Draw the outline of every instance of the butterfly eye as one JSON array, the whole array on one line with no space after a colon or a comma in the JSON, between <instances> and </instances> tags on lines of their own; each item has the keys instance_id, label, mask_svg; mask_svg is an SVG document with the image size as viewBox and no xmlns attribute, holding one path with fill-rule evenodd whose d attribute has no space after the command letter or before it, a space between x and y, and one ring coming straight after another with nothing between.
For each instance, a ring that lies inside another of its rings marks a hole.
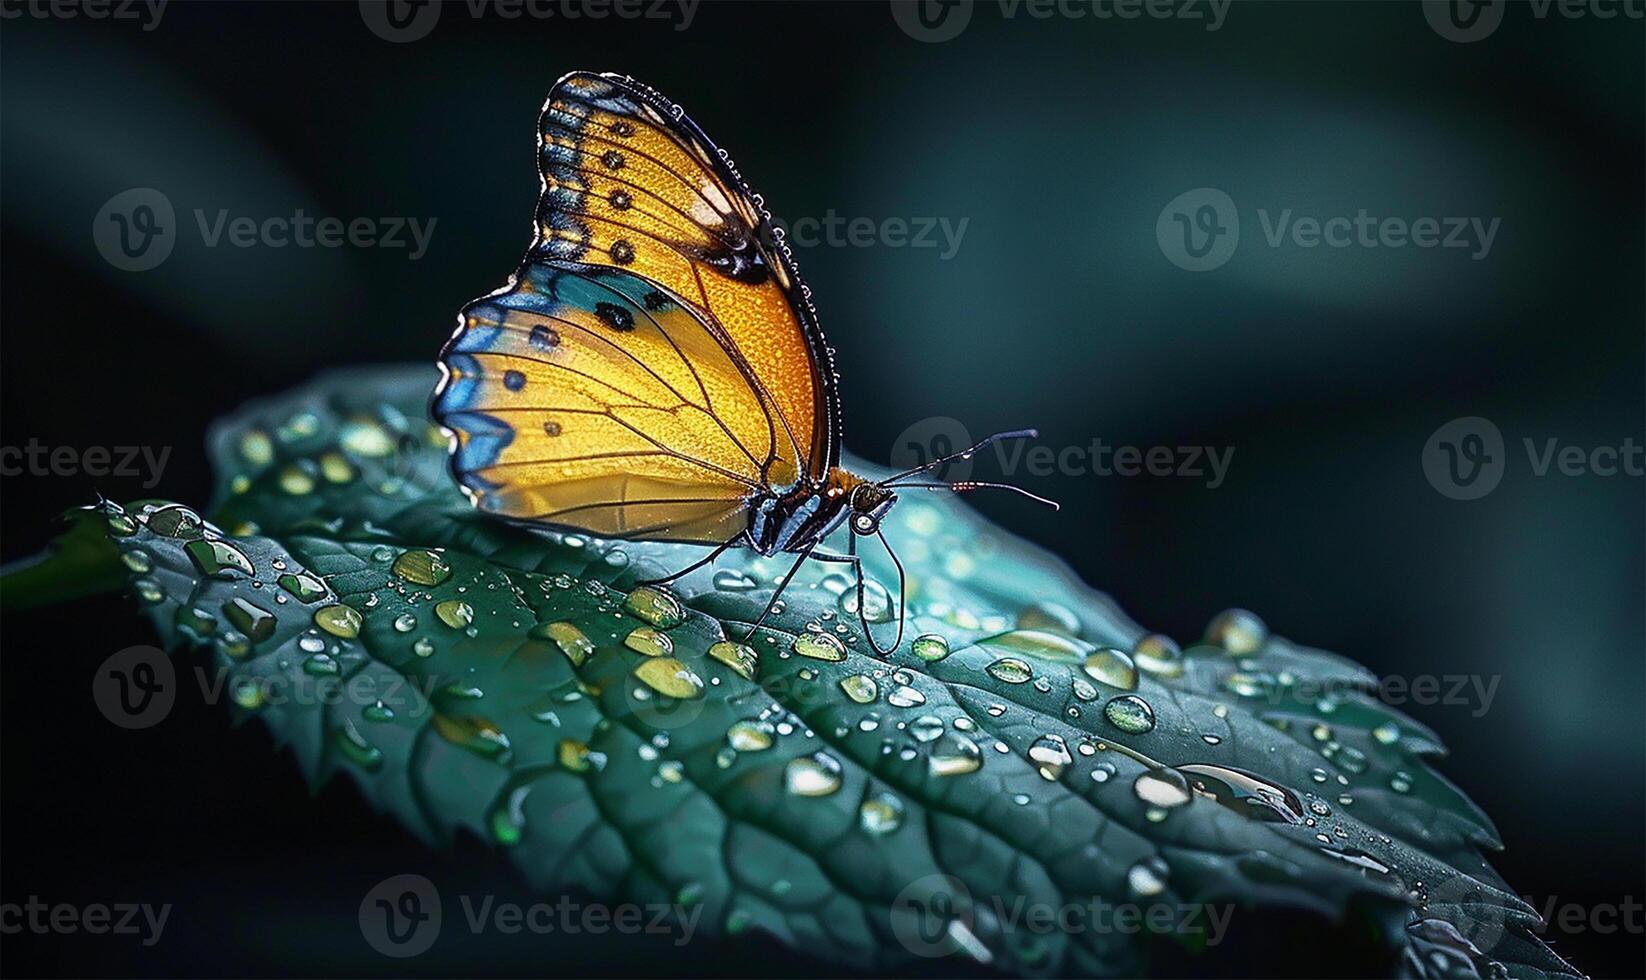
<instances>
[{"instance_id":1,"label":"butterfly eye","mask_svg":"<svg viewBox=\"0 0 1646 980\"><path fill-rule=\"evenodd\" d=\"M869 514L856 514L852 519L852 527L855 532L861 535L867 535L875 532L879 522L878 518Z\"/></svg>"}]
</instances>

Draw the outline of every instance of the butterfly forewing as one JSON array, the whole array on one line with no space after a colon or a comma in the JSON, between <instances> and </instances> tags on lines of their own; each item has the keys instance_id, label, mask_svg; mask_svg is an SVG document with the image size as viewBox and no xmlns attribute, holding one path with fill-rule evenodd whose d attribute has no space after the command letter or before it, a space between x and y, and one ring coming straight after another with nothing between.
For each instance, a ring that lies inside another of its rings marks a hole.
<instances>
[{"instance_id":1,"label":"butterfly forewing","mask_svg":"<svg viewBox=\"0 0 1646 980\"><path fill-rule=\"evenodd\" d=\"M457 434L453 470L479 506L502 515L569 526L607 535L724 544L747 528L750 498L824 475L838 459L838 418L832 364L803 289L745 185L696 127L663 98L629 80L577 72L556 84L540 118L542 188L534 246L508 288L467 306L441 360L446 376L433 404L436 416Z\"/></svg>"}]
</instances>

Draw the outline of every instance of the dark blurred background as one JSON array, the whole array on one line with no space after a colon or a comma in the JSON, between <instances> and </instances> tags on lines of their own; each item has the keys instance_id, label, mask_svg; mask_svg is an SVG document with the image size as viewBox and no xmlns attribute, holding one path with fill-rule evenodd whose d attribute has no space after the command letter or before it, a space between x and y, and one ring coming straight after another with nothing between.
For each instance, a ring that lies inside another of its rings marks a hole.
<instances>
[{"instance_id":1,"label":"dark blurred background","mask_svg":"<svg viewBox=\"0 0 1646 980\"><path fill-rule=\"evenodd\" d=\"M979 1L957 35L939 42L880 3L663 6L656 17L505 16L506 7L457 3L397 34L378 8L350 3L166 3L160 19L72 19L6 0L0 25L0 445L172 447L161 479L12 475L0 479L0 555L10 562L42 547L60 510L102 494L206 502L202 436L212 418L337 365L432 360L461 303L502 283L525 247L535 195L533 119L552 81L576 67L632 73L683 103L787 222L944 218L959 236L919 248L882 233L801 246L796 253L839 358L849 448L884 462L907 427L951 415L975 433L1035 423L1049 446L1234 447L1228 478L1013 475L1066 505L1054 515L1007 496L974 502L1006 527L1051 547L1144 624L1188 642L1224 606L1249 606L1287 637L1347 654L1386 676L1475 675L1497 686L1490 702L1405 706L1451 745L1442 767L1496 819L1508 847L1493 862L1535 905L1595 909L1643 898L1643 484L1639 475L1536 475L1523 444L1614 448L1643 441L1643 29L1638 6L1486 6L1489 34L1469 41L1416 2L1197 4L1168 18L1033 16L1030 7ZM387 871L423 870L455 888L498 890L483 851L431 854L341 785L310 799L295 768L256 726L230 731L219 708L183 703L161 726L132 735L109 726L86 693L94 665L119 647L153 640L124 599L105 598L4 621L0 899L177 902L165 941L147 950L124 938L5 936L7 974L579 973L765 968L601 941L558 947L550 960L526 940L450 947L410 964L376 959L353 926L358 898ZM208 247L194 214L415 219L434 228L427 247ZM1288 208L1297 217L1475 218L1498 227L1489 248L1271 245L1264 232ZM1446 421L1489 418L1506 442L1502 483L1477 501L1451 500L1424 476L1424 444ZM155 269L131 272L102 257L92 232L106 201L131 188L155 188L175 208L174 249ZM1179 268L1156 233L1167 203L1199 187L1224 191L1240 217L1239 247L1209 272ZM1596 975L1638 975L1644 969L1638 910L1633 932L1550 928L1554 948Z\"/></svg>"}]
</instances>

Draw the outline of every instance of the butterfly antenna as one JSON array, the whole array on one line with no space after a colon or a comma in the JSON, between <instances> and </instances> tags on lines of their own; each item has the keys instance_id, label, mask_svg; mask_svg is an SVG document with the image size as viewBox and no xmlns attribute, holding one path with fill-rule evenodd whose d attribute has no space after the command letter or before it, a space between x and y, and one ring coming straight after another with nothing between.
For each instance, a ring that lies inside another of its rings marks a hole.
<instances>
[{"instance_id":1,"label":"butterfly antenna","mask_svg":"<svg viewBox=\"0 0 1646 980\"><path fill-rule=\"evenodd\" d=\"M925 463L897 473L881 482L883 486L888 485L897 480L932 469L954 460L968 458L981 449L996 442L1014 439L1030 439L1037 438L1039 434L1037 429L1030 428L997 433L987 437L966 449L939 457Z\"/></svg>"},{"instance_id":2,"label":"butterfly antenna","mask_svg":"<svg viewBox=\"0 0 1646 980\"><path fill-rule=\"evenodd\" d=\"M967 480L950 483L910 484L901 484L898 489L948 490L959 493L980 489L1001 489L1013 492L1050 507L1055 511L1061 509L1059 503L1051 499L1038 495L1018 486L993 482Z\"/></svg>"}]
</instances>

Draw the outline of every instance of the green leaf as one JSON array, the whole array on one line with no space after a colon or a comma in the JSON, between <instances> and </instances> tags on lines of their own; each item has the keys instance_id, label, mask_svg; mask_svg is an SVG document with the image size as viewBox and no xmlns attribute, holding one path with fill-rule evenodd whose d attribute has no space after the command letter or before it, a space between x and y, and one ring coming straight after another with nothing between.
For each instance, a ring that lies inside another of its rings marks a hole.
<instances>
[{"instance_id":1,"label":"green leaf","mask_svg":"<svg viewBox=\"0 0 1646 980\"><path fill-rule=\"evenodd\" d=\"M1027 908L1117 903L1307 910L1333 920L1366 919L1412 975L1567 975L1573 971L1531 934L1536 918L1479 856L1499 842L1487 818L1430 766L1439 738L1371 696L1376 678L1353 662L1273 636L1251 613L1227 613L1187 650L1145 631L1048 553L1002 533L944 494L903 500L887 521L909 573L909 637L889 659L870 656L838 566L809 563L785 594L781 611L739 649L788 561L731 553L662 593L632 583L689 564L702 549L605 541L506 524L475 513L446 477L444 438L422 416L432 374L410 368L330 376L289 396L251 406L214 430L209 443L220 481L209 525L179 506L100 507L107 521L137 520L137 533L113 536L145 609L167 639L209 649L237 714L258 716L290 747L314 784L342 772L378 804L432 843L466 831L493 842L541 893L580 889L611 901L674 902L710 935L757 929L849 969L898 970L931 953L984 962L1006 974L1132 975L1147 967L1149 936L1101 929L1036 931L1013 919ZM1208 941L1205 920L1166 930L1190 948ZM873 576L894 583L884 557L870 556Z\"/></svg>"}]
</instances>

